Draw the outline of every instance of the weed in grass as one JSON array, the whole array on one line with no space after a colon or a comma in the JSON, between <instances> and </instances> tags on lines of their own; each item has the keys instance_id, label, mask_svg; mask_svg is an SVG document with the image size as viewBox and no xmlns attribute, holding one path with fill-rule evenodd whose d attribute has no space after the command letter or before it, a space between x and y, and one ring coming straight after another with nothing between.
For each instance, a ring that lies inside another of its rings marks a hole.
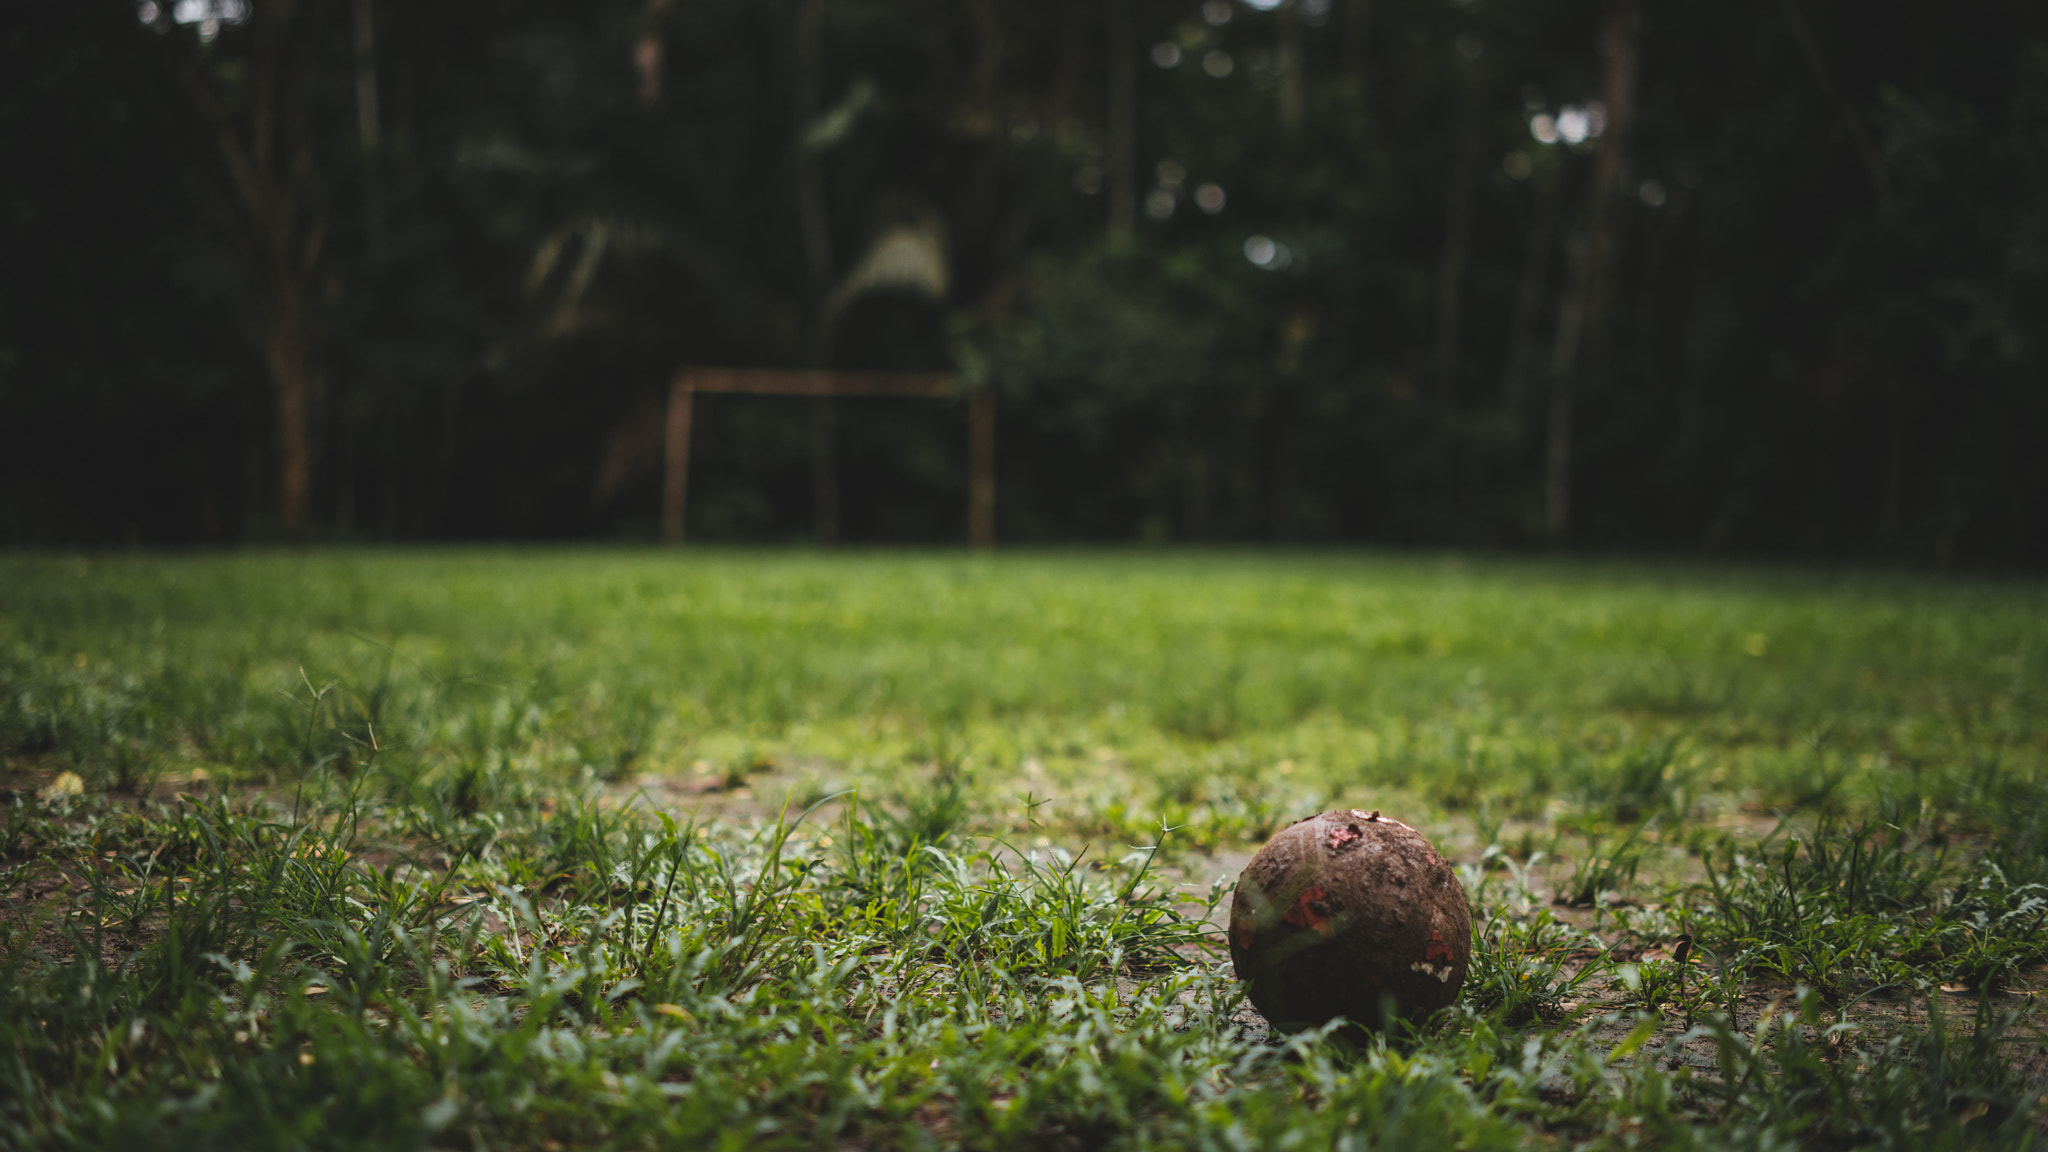
<instances>
[{"instance_id":1,"label":"weed in grass","mask_svg":"<svg viewBox=\"0 0 2048 1152\"><path fill-rule=\"evenodd\" d=\"M1653 959L1635 963L1617 964L1614 975L1624 994L1623 1003L1647 1014L1661 1014L1668 1007L1676 1007L1689 1021L1696 1013L1699 1004L1693 995L1701 990L1697 984L1688 980L1692 973L1686 961L1671 959Z\"/></svg>"},{"instance_id":2,"label":"weed in grass","mask_svg":"<svg viewBox=\"0 0 2048 1152\"><path fill-rule=\"evenodd\" d=\"M1639 825L1654 820L1669 826L1681 826L1693 815L1689 772L1683 765L1684 742L1679 735L1627 746L1607 756L1580 756L1568 773L1576 779L1575 790L1579 811L1600 814L1617 826Z\"/></svg>"},{"instance_id":3,"label":"weed in grass","mask_svg":"<svg viewBox=\"0 0 2048 1152\"><path fill-rule=\"evenodd\" d=\"M1942 975L1971 989L1997 989L2005 987L2026 967L2048 957L2048 887L2038 883L2014 885L1999 865L1983 860L1976 865L1975 875L1960 884L1929 928L1938 943Z\"/></svg>"},{"instance_id":4,"label":"weed in grass","mask_svg":"<svg viewBox=\"0 0 2048 1152\"><path fill-rule=\"evenodd\" d=\"M2013 1075L2005 1055L2015 1020L1980 1012L1972 1026L1959 1034L1938 1017L1924 1033L1892 1037L1874 1048L1857 1045L1859 1027L1828 1012L1818 992L1801 987L1789 1003L1773 1002L1746 1035L1717 1017L1696 1031L1717 1048L1720 1078L1701 1085L1718 1102L1739 1143L1763 1143L1766 1135L1818 1146L1900 1148L1969 1147L2028 1147L2037 1136L2031 1124L2041 1105Z\"/></svg>"},{"instance_id":5,"label":"weed in grass","mask_svg":"<svg viewBox=\"0 0 2048 1152\"><path fill-rule=\"evenodd\" d=\"M1557 903L1573 907L1592 907L1620 893L1633 884L1649 847L1642 839L1643 828L1639 825L1617 842L1610 843L1596 835L1586 835L1585 850L1575 861L1572 874L1555 898Z\"/></svg>"},{"instance_id":6,"label":"weed in grass","mask_svg":"<svg viewBox=\"0 0 2048 1152\"><path fill-rule=\"evenodd\" d=\"M1519 917L1497 913L1487 918L1476 935L1464 998L1476 1011L1487 1013L1508 1026L1522 1026L1541 1021L1556 1022L1581 1001L1598 966L1587 961L1602 950L1576 930L1557 921L1548 909L1539 908L1531 915Z\"/></svg>"},{"instance_id":7,"label":"weed in grass","mask_svg":"<svg viewBox=\"0 0 2048 1152\"><path fill-rule=\"evenodd\" d=\"M2048 910L2038 886L2011 886L1995 864L1980 862L1971 867L1975 876L1950 892L1948 850L1919 838L1908 828L1872 821L1846 827L1824 817L1809 836L1786 835L1773 846L1769 839L1745 852L1729 847L1707 857L1707 899L1700 922L1705 933L1745 968L1759 968L1811 986L1833 1001L1847 995L1855 983L1917 987L1958 980L1972 984L1998 980L2042 955L2041 918Z\"/></svg>"}]
</instances>

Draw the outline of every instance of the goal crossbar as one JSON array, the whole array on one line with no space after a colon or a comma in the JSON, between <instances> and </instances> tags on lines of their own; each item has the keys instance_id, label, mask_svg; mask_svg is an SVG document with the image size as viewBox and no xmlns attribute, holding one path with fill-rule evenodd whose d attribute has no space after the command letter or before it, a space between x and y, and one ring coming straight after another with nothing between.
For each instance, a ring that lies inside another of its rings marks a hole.
<instances>
[{"instance_id":1,"label":"goal crossbar","mask_svg":"<svg viewBox=\"0 0 2048 1152\"><path fill-rule=\"evenodd\" d=\"M684 367L672 381L666 423L661 521L663 541L672 544L683 543L694 398L697 393L826 397L903 397L969 401L968 442L969 468L968 531L970 545L982 550L993 546L994 472L994 402L988 388L962 390L951 373L926 373L708 367Z\"/></svg>"}]
</instances>

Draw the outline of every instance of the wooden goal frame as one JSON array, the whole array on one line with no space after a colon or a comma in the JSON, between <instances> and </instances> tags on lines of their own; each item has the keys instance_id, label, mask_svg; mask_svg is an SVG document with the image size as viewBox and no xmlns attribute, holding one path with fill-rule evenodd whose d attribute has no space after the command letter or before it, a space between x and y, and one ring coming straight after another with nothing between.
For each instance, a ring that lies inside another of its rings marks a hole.
<instances>
[{"instance_id":1,"label":"wooden goal frame","mask_svg":"<svg viewBox=\"0 0 2048 1152\"><path fill-rule=\"evenodd\" d=\"M968 443L969 465L968 532L970 546L980 550L994 547L994 397L987 387L963 391L950 373L916 373L690 367L682 369L672 381L666 420L661 524L662 540L671 545L685 540L685 513L695 394L701 393L827 397L911 397L968 401Z\"/></svg>"}]
</instances>

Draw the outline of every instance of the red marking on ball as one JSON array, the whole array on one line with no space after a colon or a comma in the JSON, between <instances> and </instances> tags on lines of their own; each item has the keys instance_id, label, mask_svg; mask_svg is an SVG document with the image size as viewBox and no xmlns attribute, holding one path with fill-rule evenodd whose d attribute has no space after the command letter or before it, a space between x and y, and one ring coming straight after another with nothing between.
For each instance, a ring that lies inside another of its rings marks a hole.
<instances>
[{"instance_id":1,"label":"red marking on ball","mask_svg":"<svg viewBox=\"0 0 2048 1152\"><path fill-rule=\"evenodd\" d=\"M1339 826L1331 831L1329 838L1330 847L1334 850L1349 842L1361 839L1361 833L1354 829L1346 826Z\"/></svg>"},{"instance_id":2,"label":"red marking on ball","mask_svg":"<svg viewBox=\"0 0 2048 1152\"><path fill-rule=\"evenodd\" d=\"M1326 895L1322 887L1313 885L1303 891L1293 906L1282 918L1285 922L1301 928L1312 929L1319 928L1329 919L1316 905L1325 900Z\"/></svg>"},{"instance_id":3,"label":"red marking on ball","mask_svg":"<svg viewBox=\"0 0 2048 1152\"><path fill-rule=\"evenodd\" d=\"M1453 949L1444 941L1440 932L1433 930L1424 950L1424 959L1432 962L1453 960L1454 956Z\"/></svg>"}]
</instances>

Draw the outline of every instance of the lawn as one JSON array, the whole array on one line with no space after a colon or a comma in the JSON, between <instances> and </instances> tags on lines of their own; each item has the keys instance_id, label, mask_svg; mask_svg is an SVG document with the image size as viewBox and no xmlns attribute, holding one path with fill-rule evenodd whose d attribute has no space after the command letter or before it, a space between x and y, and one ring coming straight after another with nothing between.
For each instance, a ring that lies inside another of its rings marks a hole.
<instances>
[{"instance_id":1,"label":"lawn","mask_svg":"<svg viewBox=\"0 0 2048 1152\"><path fill-rule=\"evenodd\" d=\"M2048 1046L2036 1004L2048 972L2048 586L1861 572L1337 553L806 554L798 552L470 551L0 558L0 1084L0 1147L1018 1147L2023 1146L2048 1142ZM1214 923L1246 854L1295 818L1338 806L1380 809L1426 832L1459 867L1475 912L1475 960L1459 1005L1409 1033L1360 1045L1327 1031L1272 1035L1244 1001Z\"/></svg>"}]
</instances>

